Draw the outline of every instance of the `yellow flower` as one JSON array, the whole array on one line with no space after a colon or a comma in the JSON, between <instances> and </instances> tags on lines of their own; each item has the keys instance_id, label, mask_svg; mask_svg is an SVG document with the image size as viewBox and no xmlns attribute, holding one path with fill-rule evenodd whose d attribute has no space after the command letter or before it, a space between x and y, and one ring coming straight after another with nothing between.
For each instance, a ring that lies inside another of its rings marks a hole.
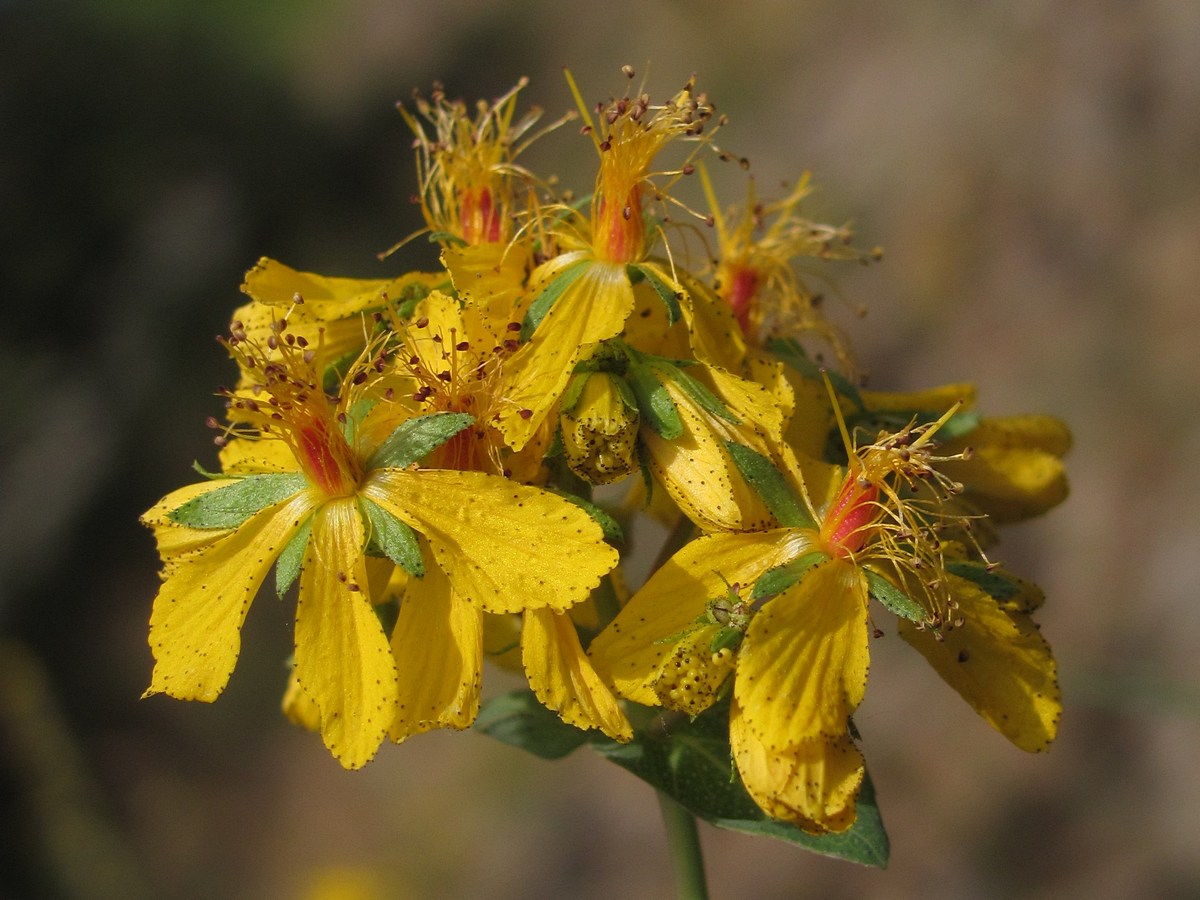
<instances>
[{"instance_id":1,"label":"yellow flower","mask_svg":"<svg viewBox=\"0 0 1200 900\"><path fill-rule=\"evenodd\" d=\"M787 197L766 205L757 200L753 180L743 209L732 211L728 220L720 210L706 170L701 168L701 176L717 232L718 252L715 276L718 295L728 304L748 341L757 346L764 346L771 337L794 338L811 333L829 344L843 368L851 369L851 357L846 337L820 312L821 292L811 288L794 266L799 258L857 260L879 258L878 248L869 256L850 245L854 235L847 225L838 227L818 223L799 215L799 203L812 192L809 172L804 174ZM814 272L812 277L828 281L827 276Z\"/></svg>"},{"instance_id":2,"label":"yellow flower","mask_svg":"<svg viewBox=\"0 0 1200 900\"><path fill-rule=\"evenodd\" d=\"M599 124L595 124L569 72L567 78L600 160L588 222L568 207L550 219L550 230L557 243L569 249L545 262L531 274L529 295L534 299L525 314L521 338L524 344L508 366L506 394L518 402L514 410L502 415L499 424L510 446L519 450L539 428L565 389L577 362L587 357L597 343L618 336L634 308L634 283L646 281L667 308L670 323L691 314L691 304L674 267L648 257L659 232L648 233L644 207L647 201L666 202L669 186L693 168L690 161L669 172L651 171L658 153L673 140L691 140L704 147L712 134L702 134L713 112L704 95L694 95L692 82L662 106L652 106L647 95L625 97L597 110Z\"/></svg>"},{"instance_id":3,"label":"yellow flower","mask_svg":"<svg viewBox=\"0 0 1200 900\"><path fill-rule=\"evenodd\" d=\"M519 452L509 451L494 424L500 412L513 404L504 394L503 370L516 344L513 323L493 317L489 308L460 302L436 291L416 306L411 324L403 330L389 387L394 386L391 403L410 408L414 414L470 413L475 422L451 437L427 457L430 465L467 472L491 472L524 482L545 476L540 461L551 436L547 428ZM568 617L529 612L522 618L521 655L528 680L538 698L567 722L582 728L596 727L618 740L628 740L633 734L609 689L594 676L579 639ZM462 728L474 715L442 720L426 716L412 719L409 726L416 731L446 723ZM422 586L410 585L408 596Z\"/></svg>"},{"instance_id":4,"label":"yellow flower","mask_svg":"<svg viewBox=\"0 0 1200 900\"><path fill-rule=\"evenodd\" d=\"M721 682L732 673L731 746L746 789L765 812L813 832L842 831L851 825L864 764L848 732L847 721L863 697L868 667L868 597L873 596L902 618L904 635L930 658L936 669L996 728L1024 750L1044 750L1054 738L1060 707L1054 662L1047 646L1018 605L995 600L988 588L1003 596L1012 585L962 554L951 560L937 533L954 521L933 501L912 499L907 491L917 483L955 489L935 468L929 439L950 414L932 425L907 428L851 452L850 466L812 523L788 522L790 527L736 534L711 534L690 543L658 570L590 647L597 670L631 701L698 714L719 695ZM719 629L705 646L717 604L740 610L740 622L728 617L718 651ZM706 673L688 676L693 689L681 695L677 689L681 664Z\"/></svg>"},{"instance_id":5,"label":"yellow flower","mask_svg":"<svg viewBox=\"0 0 1200 900\"><path fill-rule=\"evenodd\" d=\"M543 132L529 135L543 113L536 107L514 122L518 94L529 82L523 77L512 89L492 103L478 102L473 119L464 101L447 99L441 87L436 85L431 100L415 95L416 117L399 104L398 110L414 133L421 206L427 225L437 239L470 245L507 244L513 235L514 218L520 213L513 181L523 182L531 193L538 180L514 159Z\"/></svg>"},{"instance_id":6,"label":"yellow flower","mask_svg":"<svg viewBox=\"0 0 1200 900\"><path fill-rule=\"evenodd\" d=\"M495 424L502 413L514 407L514 402L505 392L504 370L519 345L516 334L520 326L487 305L464 303L436 290L416 305L409 324L398 326L398 348L387 384L391 389L390 400L417 415L441 412L468 413L476 419L471 428L464 429L435 451L430 464L443 468L501 474L525 483L536 480L550 434L536 435L519 454L511 452Z\"/></svg>"},{"instance_id":7,"label":"yellow flower","mask_svg":"<svg viewBox=\"0 0 1200 900\"><path fill-rule=\"evenodd\" d=\"M617 560L588 514L555 496L487 474L419 468L419 459L471 420L465 416L399 421L395 405L373 402L380 370L386 369L387 346L376 340L349 371L340 398L326 396L319 379L324 367L319 349L306 348L279 323L267 349L235 327L226 343L245 369L259 374L255 391L228 395L236 442L261 446L236 454L236 475L174 491L142 517L154 531L163 561L163 580L151 617L150 642L156 662L148 693L212 702L224 689L239 654L240 629L251 600L273 564L280 593L298 576L295 678L304 703L313 707L326 745L343 765L353 769L369 761L388 732L397 740L430 723L466 727L478 706L482 613L566 608L583 600ZM372 607L372 570L393 564L413 575L390 643ZM291 454L291 466L280 472L280 459ZM380 564L369 552L391 561Z\"/></svg>"}]
</instances>

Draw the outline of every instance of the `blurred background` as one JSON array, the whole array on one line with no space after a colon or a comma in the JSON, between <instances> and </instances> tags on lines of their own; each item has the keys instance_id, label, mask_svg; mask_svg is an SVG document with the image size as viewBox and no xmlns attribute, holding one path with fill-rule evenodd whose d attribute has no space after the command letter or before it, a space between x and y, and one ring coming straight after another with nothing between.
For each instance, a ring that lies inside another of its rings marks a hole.
<instances>
[{"instance_id":1,"label":"blurred background","mask_svg":"<svg viewBox=\"0 0 1200 900\"><path fill-rule=\"evenodd\" d=\"M1200 6L1190 0L938 3L616 0L587 8L545 1L298 0L288 3L7 0L0 3L0 376L5 416L0 435L0 896L82 898L671 897L673 886L653 791L587 751L549 764L475 734L431 734L383 751L364 771L349 774L277 712L290 645L287 607L263 596L250 614L237 673L216 705L140 699L152 666L144 635L159 564L137 515L215 458L204 420L233 369L211 337L225 328L244 272L262 254L323 274L381 277L432 261L423 243L381 264L375 255L418 227L409 134L392 105L440 79L453 97L494 97L528 74L527 100L556 115L572 106L560 67L569 65L591 101L625 89L619 66L632 63L660 99L693 72L729 121L719 143L748 158L763 193L809 169L821 188L806 207L812 217L854 224L863 245L886 247L881 265L844 268L841 289L867 316L833 300L876 388L905 389L970 378L989 413L1051 412L1072 425L1071 500L1041 520L1008 530L997 556L1047 589L1040 622L1058 657L1066 704L1059 740L1047 756L1026 756L989 729L895 636L874 642L871 688L857 718L892 841L891 868L881 872L702 826L713 897L1192 897L1200 895L1200 620L1194 571L1200 551L1200 302ZM595 156L571 126L539 143L525 162L588 191ZM717 173L725 197L741 200L745 174L733 168Z\"/></svg>"}]
</instances>

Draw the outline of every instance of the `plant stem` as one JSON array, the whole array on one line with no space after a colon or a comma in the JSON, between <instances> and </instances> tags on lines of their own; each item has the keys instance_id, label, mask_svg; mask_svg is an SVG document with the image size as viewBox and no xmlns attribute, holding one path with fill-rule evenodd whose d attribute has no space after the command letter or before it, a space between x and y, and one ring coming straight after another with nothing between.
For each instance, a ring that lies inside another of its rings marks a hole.
<instances>
[{"instance_id":1,"label":"plant stem","mask_svg":"<svg viewBox=\"0 0 1200 900\"><path fill-rule=\"evenodd\" d=\"M662 791L657 791L658 799L676 875L679 900L708 900L708 896L702 851L695 818L691 813Z\"/></svg>"}]
</instances>

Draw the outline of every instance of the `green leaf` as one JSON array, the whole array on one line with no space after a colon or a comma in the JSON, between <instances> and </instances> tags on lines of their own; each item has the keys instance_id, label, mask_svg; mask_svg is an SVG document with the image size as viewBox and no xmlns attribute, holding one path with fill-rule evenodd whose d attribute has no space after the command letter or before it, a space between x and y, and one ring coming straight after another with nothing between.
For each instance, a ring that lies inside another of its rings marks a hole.
<instances>
[{"instance_id":1,"label":"green leaf","mask_svg":"<svg viewBox=\"0 0 1200 900\"><path fill-rule=\"evenodd\" d=\"M762 835L790 841L818 853L882 869L887 867L890 845L877 802L874 787L869 772L865 772L863 782L857 801L856 823L848 830L840 834L810 835L791 826L765 817L760 820L732 819L718 819L708 820L715 826L752 835Z\"/></svg>"},{"instance_id":2,"label":"green leaf","mask_svg":"<svg viewBox=\"0 0 1200 900\"><path fill-rule=\"evenodd\" d=\"M658 275L653 268L645 265L629 265L627 270L633 283L633 272L639 273L656 292L666 307L668 318L668 325L672 325L680 319L682 314L679 302L680 294Z\"/></svg>"},{"instance_id":3,"label":"green leaf","mask_svg":"<svg viewBox=\"0 0 1200 900\"><path fill-rule=\"evenodd\" d=\"M812 551L788 563L769 570L757 579L751 593L751 600L758 600L781 593L799 581L812 566L829 558L827 554L821 551Z\"/></svg>"},{"instance_id":4,"label":"green leaf","mask_svg":"<svg viewBox=\"0 0 1200 900\"><path fill-rule=\"evenodd\" d=\"M276 592L281 600L299 575L312 527L312 516L310 515L284 548L277 558L275 574Z\"/></svg>"},{"instance_id":5,"label":"green leaf","mask_svg":"<svg viewBox=\"0 0 1200 900\"><path fill-rule=\"evenodd\" d=\"M698 405L710 414L736 425L741 424L741 420L729 410L721 400L701 382L689 373L678 367L673 365L661 367L660 371L667 373L684 391Z\"/></svg>"},{"instance_id":6,"label":"green leaf","mask_svg":"<svg viewBox=\"0 0 1200 900\"><path fill-rule=\"evenodd\" d=\"M878 810L869 776L865 779L858 801L856 823L843 834L811 835L792 825L771 819L751 800L732 764L728 733L728 700L689 721L685 716L673 716L659 727L636 734L633 742L622 744L593 737L591 744L596 751L657 789L663 791L695 815L720 828L782 839L819 853L882 868L887 864L889 843Z\"/></svg>"},{"instance_id":7,"label":"green leaf","mask_svg":"<svg viewBox=\"0 0 1200 900\"><path fill-rule=\"evenodd\" d=\"M739 471L746 480L759 494L770 511L784 527L816 528L815 523L808 512L798 500L779 471L771 460L748 447L733 441L725 441L725 445Z\"/></svg>"},{"instance_id":8,"label":"green leaf","mask_svg":"<svg viewBox=\"0 0 1200 900\"><path fill-rule=\"evenodd\" d=\"M420 547L416 535L411 527L366 497L359 497L359 503L371 526L372 531L371 538L373 544L391 561L415 577L423 577L425 571Z\"/></svg>"},{"instance_id":9,"label":"green leaf","mask_svg":"<svg viewBox=\"0 0 1200 900\"><path fill-rule=\"evenodd\" d=\"M913 622L923 622L927 616L925 610L883 576L874 571L864 568L868 583L869 594L896 615Z\"/></svg>"},{"instance_id":10,"label":"green leaf","mask_svg":"<svg viewBox=\"0 0 1200 900\"><path fill-rule=\"evenodd\" d=\"M484 703L474 723L473 728L499 741L525 750L543 759L557 759L568 755L587 741L587 733L563 722L556 714L540 704L530 690L518 690L495 698Z\"/></svg>"},{"instance_id":11,"label":"green leaf","mask_svg":"<svg viewBox=\"0 0 1200 900\"><path fill-rule=\"evenodd\" d=\"M519 338L523 343L528 340L554 304L573 282L579 278L590 264L588 260L582 259L570 265L553 278L532 302L524 318Z\"/></svg>"},{"instance_id":12,"label":"green leaf","mask_svg":"<svg viewBox=\"0 0 1200 900\"><path fill-rule=\"evenodd\" d=\"M683 427L677 410L664 385L656 376L652 367L642 364L632 364L629 369L627 377L636 399L640 415L644 416L651 428L665 440L676 440L683 434Z\"/></svg>"},{"instance_id":13,"label":"green leaf","mask_svg":"<svg viewBox=\"0 0 1200 900\"><path fill-rule=\"evenodd\" d=\"M369 459L365 465L368 470L379 468L406 468L419 460L469 426L474 423L474 417L466 413L455 413L445 412L415 417L398 426Z\"/></svg>"},{"instance_id":14,"label":"green leaf","mask_svg":"<svg viewBox=\"0 0 1200 900\"><path fill-rule=\"evenodd\" d=\"M257 512L297 494L309 485L306 476L298 473L252 475L233 479L230 484L190 500L169 513L169 518L177 524L200 529L215 529L236 528Z\"/></svg>"}]
</instances>

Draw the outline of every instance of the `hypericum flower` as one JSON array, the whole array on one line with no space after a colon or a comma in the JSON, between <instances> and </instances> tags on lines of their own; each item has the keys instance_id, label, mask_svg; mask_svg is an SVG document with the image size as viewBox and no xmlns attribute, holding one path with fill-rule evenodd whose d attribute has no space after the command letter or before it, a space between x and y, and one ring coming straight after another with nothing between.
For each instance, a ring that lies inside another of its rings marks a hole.
<instances>
[{"instance_id":1,"label":"hypericum flower","mask_svg":"<svg viewBox=\"0 0 1200 900\"><path fill-rule=\"evenodd\" d=\"M520 453L512 453L495 425L500 413L513 404L504 393L504 368L519 345L516 334L521 326L485 304L464 303L442 292L433 292L414 307L409 323L397 329L397 349L392 370L393 401L419 415L439 412L468 413L476 419L472 426L460 432L435 451L429 462L436 467L501 474L523 483L535 480L550 435L531 441Z\"/></svg>"},{"instance_id":2,"label":"hypericum flower","mask_svg":"<svg viewBox=\"0 0 1200 900\"><path fill-rule=\"evenodd\" d=\"M513 336L515 323L491 317L489 307L463 303L436 291L416 306L411 323L400 334L394 369L397 374L392 402L418 413L470 413L475 421L430 453L426 463L439 468L488 472L527 482L546 476L540 461L551 436L548 431L516 453L507 448L493 423L497 414L508 402L502 393L501 371L517 342ZM565 721L583 729L598 728L617 740L628 740L633 733L611 692L594 674L569 617L552 611L526 610L520 635L521 658L530 684L538 698Z\"/></svg>"},{"instance_id":3,"label":"hypericum flower","mask_svg":"<svg viewBox=\"0 0 1200 900\"><path fill-rule=\"evenodd\" d=\"M849 369L851 361L848 343L843 333L820 312L821 292L812 290L798 272L795 263L802 258L864 261L881 256L878 248L868 255L852 246L853 233L848 226L837 227L815 222L798 215L799 203L813 191L806 171L787 198L767 204L757 201L754 183L751 179L744 209L731 211L729 220L720 210L705 168L699 171L712 212L718 244L715 278L717 294L728 304L747 339L756 346L764 346L771 337L794 338L811 333L829 344L843 368ZM811 276L828 280L823 274L814 271Z\"/></svg>"},{"instance_id":4,"label":"hypericum flower","mask_svg":"<svg viewBox=\"0 0 1200 900\"><path fill-rule=\"evenodd\" d=\"M845 830L854 820L854 803L862 777L863 761L848 732L848 720L863 697L868 666L868 597L873 596L906 621L904 633L984 718L1022 749L1044 750L1054 738L1060 707L1054 662L1043 639L1016 604L1003 605L987 592L1005 595L1014 585L964 556L951 561L940 535L946 514L932 501L911 498L911 487L928 483L950 492L956 487L935 469L930 437L950 414L935 424L909 427L850 451L850 464L832 498L808 521L769 531L706 535L683 548L646 583L590 648L598 670L628 699L697 714L717 697L721 681L732 671L731 747L749 795L769 814L815 832ZM711 632L718 602L738 611L738 622L728 613L722 647L715 637L704 647L705 627ZM690 680L704 690L678 694L680 655L705 674Z\"/></svg>"},{"instance_id":5,"label":"hypericum flower","mask_svg":"<svg viewBox=\"0 0 1200 900\"><path fill-rule=\"evenodd\" d=\"M388 362L384 339L372 343L347 373L340 396L330 398L322 388L320 350L289 334L281 321L266 348L235 326L226 344L245 370L259 373L255 390L228 394L236 444L262 446L238 453L236 474L172 493L142 518L155 532L165 569L151 618L150 643L156 662L148 693L211 701L221 693L236 663L245 613L268 570L276 564L279 593L298 577L295 679L307 702L316 707L324 743L344 766L354 769L371 759L386 733L398 740L431 724L466 727L478 709L482 613L548 608L563 610L583 600L617 560L589 515L561 498L484 473L420 468L420 460L472 420L462 413L397 421L403 410L374 393ZM371 606L371 553L404 568L412 577L390 642ZM280 472L280 460L291 456L291 468Z\"/></svg>"},{"instance_id":6,"label":"hypericum flower","mask_svg":"<svg viewBox=\"0 0 1200 900\"><path fill-rule=\"evenodd\" d=\"M514 233L514 219L525 210L518 205L515 181L522 182L530 193L539 179L514 161L535 139L566 121L565 117L537 133L530 133L543 114L536 106L514 122L518 94L529 82L522 77L512 89L490 104L481 100L476 106L473 119L464 101L447 99L441 86L436 84L430 101L415 93L416 117L400 103L396 108L414 133L419 185L418 198L426 223L437 240L470 244L508 244Z\"/></svg>"},{"instance_id":7,"label":"hypericum flower","mask_svg":"<svg viewBox=\"0 0 1200 900\"><path fill-rule=\"evenodd\" d=\"M675 180L694 170L690 160L712 135L702 133L713 112L704 95L694 93L694 80L662 106L651 105L648 96L625 97L597 107L598 124L594 122L570 73L566 74L584 122L583 131L592 137L600 160L588 223L572 210L566 209L551 229L567 251L547 261L530 276L530 295L534 298L525 315L521 338L525 344L510 365L510 395L519 402L519 411L500 418L500 427L511 446L519 450L543 421L564 390L575 366L596 344L619 334L634 308L634 282L646 281L666 306L671 323L691 314L690 301L672 266L650 258L651 247L660 235L647 232L644 207L648 201L668 202L667 190ZM674 170L656 172L651 169L661 149L674 140L694 140L698 145L686 162Z\"/></svg>"}]
</instances>

